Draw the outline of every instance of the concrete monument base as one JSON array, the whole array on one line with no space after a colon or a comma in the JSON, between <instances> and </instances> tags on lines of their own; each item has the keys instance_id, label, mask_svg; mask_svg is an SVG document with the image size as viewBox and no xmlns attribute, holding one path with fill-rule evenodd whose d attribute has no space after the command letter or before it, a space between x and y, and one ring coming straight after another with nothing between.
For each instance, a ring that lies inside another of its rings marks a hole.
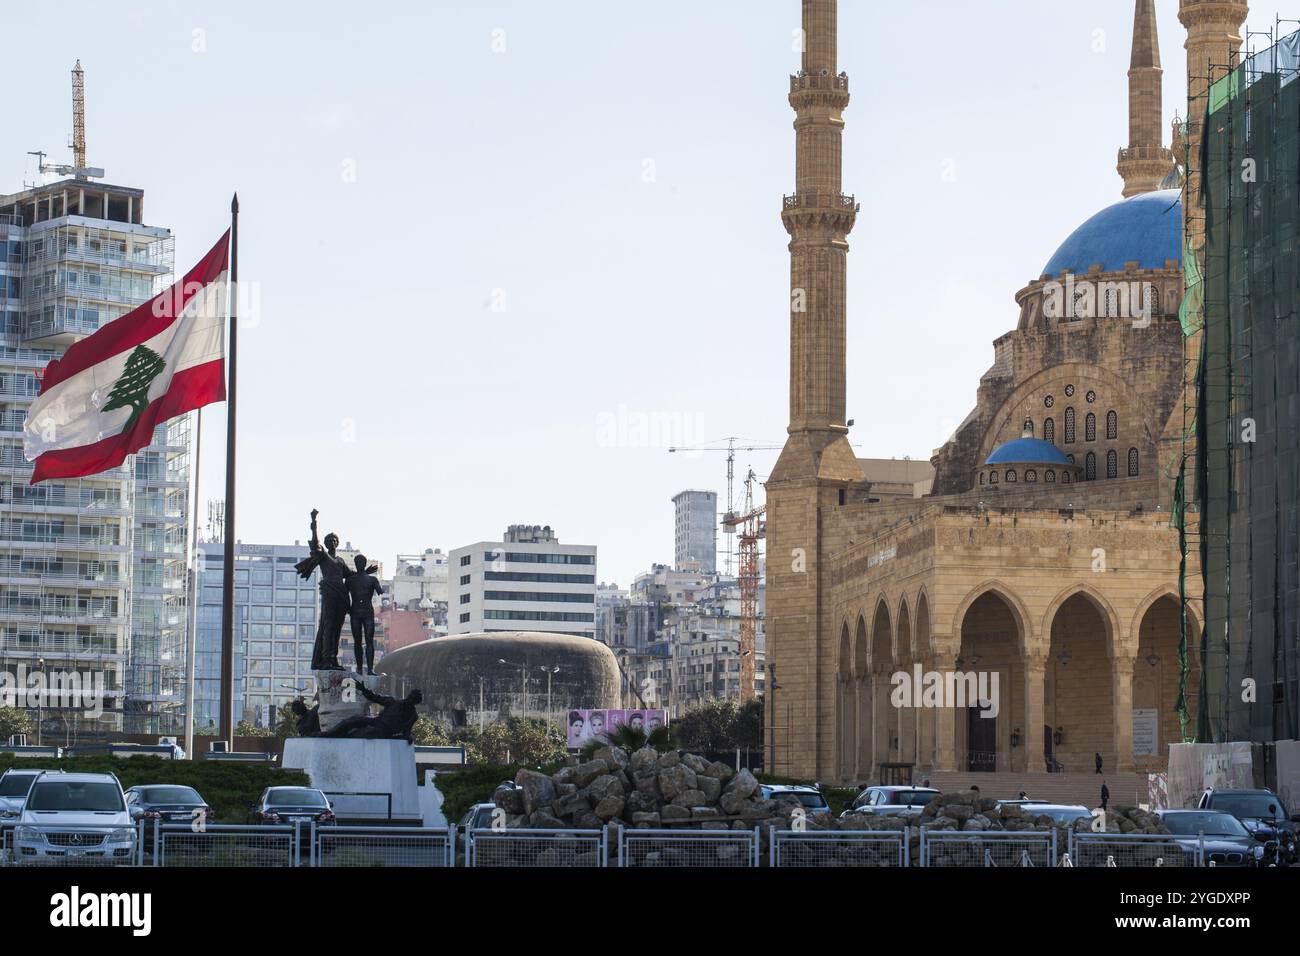
<instances>
[{"instance_id":1,"label":"concrete monument base","mask_svg":"<svg viewBox=\"0 0 1300 956\"><path fill-rule=\"evenodd\" d=\"M380 677L373 675L364 676L353 671L333 670L313 671L316 680L318 692L318 716L322 731L329 731L347 718L366 715L369 703L356 685L363 684L369 691L378 692Z\"/></svg>"},{"instance_id":2,"label":"concrete monument base","mask_svg":"<svg viewBox=\"0 0 1300 956\"><path fill-rule=\"evenodd\" d=\"M406 740L374 740L295 737L285 740L281 767L306 771L314 787L323 791L331 801L340 823L371 823L388 822L419 825L422 818L414 749Z\"/></svg>"}]
</instances>

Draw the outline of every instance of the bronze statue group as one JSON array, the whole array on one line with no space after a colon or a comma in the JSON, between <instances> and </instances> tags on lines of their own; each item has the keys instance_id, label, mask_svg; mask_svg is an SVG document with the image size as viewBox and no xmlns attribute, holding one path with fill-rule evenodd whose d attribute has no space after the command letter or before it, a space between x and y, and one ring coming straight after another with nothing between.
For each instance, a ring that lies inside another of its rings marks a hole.
<instances>
[{"instance_id":1,"label":"bronze statue group","mask_svg":"<svg viewBox=\"0 0 1300 956\"><path fill-rule=\"evenodd\" d=\"M312 659L312 671L344 670L337 660L344 616L351 618L357 674L374 675L374 621L373 598L384 591L374 574L378 566L368 566L364 555L356 555L354 571L337 554L338 534L326 534L323 546L318 538L317 509L311 511L311 536L308 557L295 566L304 580L319 568L321 606ZM372 739L401 738L410 739L410 732L417 718L416 706L423 700L418 688L400 700L370 691L360 679L354 685L368 701L383 707L378 716L357 716L348 718L326 731L321 730L318 708L308 708L301 698L292 703L301 736L347 737Z\"/></svg>"}]
</instances>

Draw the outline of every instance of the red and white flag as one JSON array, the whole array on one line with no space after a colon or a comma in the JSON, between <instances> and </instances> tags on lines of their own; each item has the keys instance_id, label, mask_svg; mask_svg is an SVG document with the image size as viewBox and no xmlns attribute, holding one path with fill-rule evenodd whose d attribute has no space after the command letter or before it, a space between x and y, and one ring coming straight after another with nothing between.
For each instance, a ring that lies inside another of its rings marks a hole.
<instances>
[{"instance_id":1,"label":"red and white flag","mask_svg":"<svg viewBox=\"0 0 1300 956\"><path fill-rule=\"evenodd\" d=\"M24 428L24 457L36 463L31 482L96 474L119 466L127 456L150 444L155 426L199 407L225 399L225 330L229 241L229 231L184 278L159 295L69 347L62 358L51 361L44 371L40 395L29 409Z\"/></svg>"}]
</instances>

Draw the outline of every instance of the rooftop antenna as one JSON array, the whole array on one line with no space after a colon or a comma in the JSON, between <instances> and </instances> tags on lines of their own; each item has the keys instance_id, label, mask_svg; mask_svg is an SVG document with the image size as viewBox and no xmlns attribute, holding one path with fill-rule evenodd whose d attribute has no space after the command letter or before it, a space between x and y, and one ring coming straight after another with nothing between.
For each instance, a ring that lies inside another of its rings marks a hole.
<instances>
[{"instance_id":1,"label":"rooftop antenna","mask_svg":"<svg viewBox=\"0 0 1300 956\"><path fill-rule=\"evenodd\" d=\"M38 170L41 175L49 173L64 176L72 176L81 180L104 177L104 169L86 166L84 87L84 72L78 58L72 72L73 126L73 137L70 146L73 152L74 165L45 164L45 152L29 151L29 155L38 156Z\"/></svg>"}]
</instances>

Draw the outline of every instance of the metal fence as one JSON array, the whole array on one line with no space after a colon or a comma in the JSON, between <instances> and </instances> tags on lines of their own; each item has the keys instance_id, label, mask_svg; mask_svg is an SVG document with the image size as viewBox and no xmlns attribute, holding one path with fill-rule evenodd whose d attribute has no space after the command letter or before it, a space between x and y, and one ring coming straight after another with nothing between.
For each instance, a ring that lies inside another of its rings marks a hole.
<instances>
[{"instance_id":1,"label":"metal fence","mask_svg":"<svg viewBox=\"0 0 1300 956\"><path fill-rule=\"evenodd\" d=\"M1056 831L971 831L937 830L922 826L920 836L920 867L1052 867L1056 865L1057 854Z\"/></svg>"},{"instance_id":2,"label":"metal fence","mask_svg":"<svg viewBox=\"0 0 1300 956\"><path fill-rule=\"evenodd\" d=\"M424 829L397 827L333 826L316 828L314 824L310 865L320 867L450 867L455 865L456 829L454 825L441 829Z\"/></svg>"},{"instance_id":3,"label":"metal fence","mask_svg":"<svg viewBox=\"0 0 1300 956\"><path fill-rule=\"evenodd\" d=\"M620 826L618 833L618 867L759 867L759 829L747 830L703 830L627 829Z\"/></svg>"},{"instance_id":4,"label":"metal fence","mask_svg":"<svg viewBox=\"0 0 1300 956\"><path fill-rule=\"evenodd\" d=\"M293 824L267 825L208 825L198 830L188 825L161 824L155 820L152 828L147 828L142 852L145 862L162 867L298 867L302 858L309 855L312 843L312 827L296 820Z\"/></svg>"},{"instance_id":5,"label":"metal fence","mask_svg":"<svg viewBox=\"0 0 1300 956\"><path fill-rule=\"evenodd\" d=\"M807 831L779 830L774 828L770 830L769 865L775 867L909 867L909 842L905 831Z\"/></svg>"},{"instance_id":6,"label":"metal fence","mask_svg":"<svg viewBox=\"0 0 1300 956\"><path fill-rule=\"evenodd\" d=\"M1205 865L1203 838L1184 838L1180 840L1170 835L1156 834L1085 832L1070 831L1069 865L1081 867L1197 867Z\"/></svg>"},{"instance_id":7,"label":"metal fence","mask_svg":"<svg viewBox=\"0 0 1300 956\"><path fill-rule=\"evenodd\" d=\"M603 827L596 830L498 829L474 829L466 831L466 867L604 867L608 865L608 831Z\"/></svg>"}]
</instances>

